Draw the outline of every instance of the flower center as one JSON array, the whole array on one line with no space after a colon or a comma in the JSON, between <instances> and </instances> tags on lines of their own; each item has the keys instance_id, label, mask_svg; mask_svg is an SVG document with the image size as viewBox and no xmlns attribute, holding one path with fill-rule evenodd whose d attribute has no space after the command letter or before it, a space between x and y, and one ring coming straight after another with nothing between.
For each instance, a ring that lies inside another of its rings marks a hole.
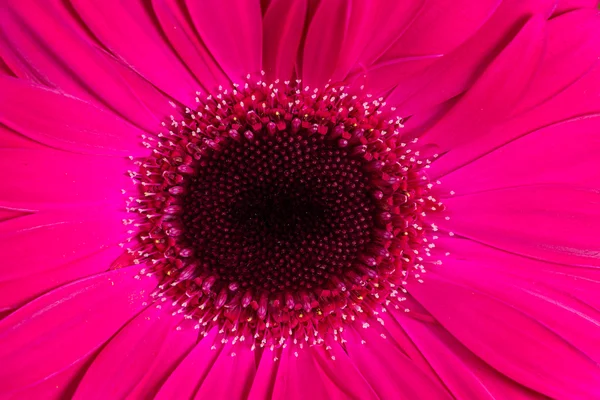
<instances>
[{"instance_id":1,"label":"flower center","mask_svg":"<svg viewBox=\"0 0 600 400\"><path fill-rule=\"evenodd\" d=\"M321 288L326 288L330 277L339 276L351 270L358 256L366 251L365 246L371 243L376 206L370 194L369 180L360 159L355 158L326 135L310 135L307 130L299 129L295 132L282 131L271 134L267 131L259 130L252 133L251 139L227 140L219 148L206 150L189 183L180 211L185 234L177 245L184 246L188 257L194 256L205 265L205 269L229 286L238 286L242 289L259 289L269 293Z\"/></svg>"},{"instance_id":2,"label":"flower center","mask_svg":"<svg viewBox=\"0 0 600 400\"><path fill-rule=\"evenodd\" d=\"M175 306L175 311L199 322L195 326L204 334L216 327L225 340L252 342L252 346L278 347L290 342L296 345L322 343L328 335L338 340L345 325L357 320L368 326L368 319L387 306L399 307L407 280L419 277L429 263L436 262L430 253L435 225L423 222L427 213L440 211L444 206L431 196L432 185L423 171L431 161L421 156L415 142L406 143L401 140L401 119L392 116L381 99L352 95L342 86L327 86L321 90L300 87L300 82L268 84L261 82L223 91L198 102L197 110L186 109L183 119L172 117L164 132L146 140L153 155L138 163L140 171L131 174L141 189L139 197L132 200L128 210L144 216L136 225L140 230L130 250L137 263L147 263L142 274L157 274L161 281L154 296Z\"/></svg>"}]
</instances>

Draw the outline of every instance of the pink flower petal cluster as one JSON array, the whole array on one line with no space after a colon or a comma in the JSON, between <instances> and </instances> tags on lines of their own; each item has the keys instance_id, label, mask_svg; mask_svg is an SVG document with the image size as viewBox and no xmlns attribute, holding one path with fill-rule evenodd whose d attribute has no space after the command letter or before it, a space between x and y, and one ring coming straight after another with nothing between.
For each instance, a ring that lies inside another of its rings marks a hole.
<instances>
[{"instance_id":1,"label":"pink flower petal cluster","mask_svg":"<svg viewBox=\"0 0 600 400\"><path fill-rule=\"evenodd\" d=\"M4 0L0 12L0 399L185 399L600 399L600 14L596 0L147 0ZM288 242L270 241L274 230L293 236ZM253 222L242 229L229 218L235 214ZM267 194L274 187L285 199Z\"/></svg>"}]
</instances>

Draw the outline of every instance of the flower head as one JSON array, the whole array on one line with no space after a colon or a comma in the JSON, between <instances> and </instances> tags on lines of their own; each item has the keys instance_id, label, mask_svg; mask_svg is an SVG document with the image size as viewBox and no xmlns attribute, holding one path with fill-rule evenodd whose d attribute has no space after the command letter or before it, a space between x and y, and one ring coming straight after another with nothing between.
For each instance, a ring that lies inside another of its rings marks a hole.
<instances>
[{"instance_id":1,"label":"flower head","mask_svg":"<svg viewBox=\"0 0 600 400\"><path fill-rule=\"evenodd\" d=\"M599 312L600 248L597 244L600 132L600 27L596 1L325 1L50 1L9 1L0 11L0 146L0 244L0 397L15 398L485 398L594 398L600 396Z\"/></svg>"}]
</instances>

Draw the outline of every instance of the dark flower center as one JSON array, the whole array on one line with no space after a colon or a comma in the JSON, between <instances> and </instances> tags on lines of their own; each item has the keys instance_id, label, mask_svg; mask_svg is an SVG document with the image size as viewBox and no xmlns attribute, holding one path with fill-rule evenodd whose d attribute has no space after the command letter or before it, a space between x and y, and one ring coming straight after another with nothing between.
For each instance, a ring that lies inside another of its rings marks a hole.
<instances>
[{"instance_id":1,"label":"dark flower center","mask_svg":"<svg viewBox=\"0 0 600 400\"><path fill-rule=\"evenodd\" d=\"M376 206L370 194L371 188L362 162L325 135L309 135L306 130L300 129L294 133L285 131L272 136L263 131L254 132L252 140L229 140L218 150L206 150L205 163L198 167L189 184L189 190L183 202L182 217L185 228L185 242L202 263L220 279L243 288L261 288L272 293L326 287L330 277L343 274L351 269L357 258L371 241Z\"/></svg>"},{"instance_id":2,"label":"dark flower center","mask_svg":"<svg viewBox=\"0 0 600 400\"><path fill-rule=\"evenodd\" d=\"M328 336L340 341L344 325L359 320L367 327L369 319L385 307L399 307L407 280L417 278L433 261L431 253L436 225L423 222L427 213L441 211L444 206L431 196L431 185L423 170L431 161L420 155L414 141L407 143L401 140L401 120L392 116L382 100L350 95L344 87L328 87L319 91L301 87L299 82L268 85L260 81L199 100L197 110L186 109L183 119L172 118L163 132L145 142L153 151L150 157L138 163L141 171L131 173L141 189L139 198L132 198L128 210L144 216L135 225L140 230L130 250L138 264L147 264L141 274L157 274L161 281L154 296L175 306L175 312L197 320L196 328L204 334L216 327L224 340L249 341L254 346L279 347L289 342L302 347L302 343L319 344Z\"/></svg>"}]
</instances>

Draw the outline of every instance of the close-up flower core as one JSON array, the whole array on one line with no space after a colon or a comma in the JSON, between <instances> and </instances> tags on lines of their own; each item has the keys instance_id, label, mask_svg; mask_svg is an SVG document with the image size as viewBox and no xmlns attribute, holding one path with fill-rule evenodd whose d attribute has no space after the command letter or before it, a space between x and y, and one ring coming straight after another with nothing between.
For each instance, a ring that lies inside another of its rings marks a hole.
<instances>
[{"instance_id":1,"label":"close-up flower core","mask_svg":"<svg viewBox=\"0 0 600 400\"><path fill-rule=\"evenodd\" d=\"M600 0L4 0L0 12L0 400L49 399L383 400L600 399L600 68Z\"/></svg>"},{"instance_id":2,"label":"close-up flower core","mask_svg":"<svg viewBox=\"0 0 600 400\"><path fill-rule=\"evenodd\" d=\"M216 325L225 340L251 341L255 345L277 347L285 344L288 337L295 343L321 344L330 333L337 341L346 323L357 322L368 328L370 318L389 306L400 308L408 279L420 281L428 263L440 263L432 254L435 225L424 222L427 213L441 212L444 206L431 195L432 185L424 171L431 161L420 154L415 140L405 143L399 140L402 121L383 101L342 86L327 86L321 90L302 86L300 81L267 83L261 81L245 84L202 99L198 91L197 109L185 109L183 120L171 118L156 137L146 137L145 145L153 152L149 158L135 161L141 170L130 172L140 189L139 197L129 199L128 210L143 217L128 221L140 229L130 250L137 264L149 260L152 267L143 269L141 274L158 274L161 282L154 296L177 307L174 312L198 320L196 327L205 334Z\"/></svg>"}]
</instances>

